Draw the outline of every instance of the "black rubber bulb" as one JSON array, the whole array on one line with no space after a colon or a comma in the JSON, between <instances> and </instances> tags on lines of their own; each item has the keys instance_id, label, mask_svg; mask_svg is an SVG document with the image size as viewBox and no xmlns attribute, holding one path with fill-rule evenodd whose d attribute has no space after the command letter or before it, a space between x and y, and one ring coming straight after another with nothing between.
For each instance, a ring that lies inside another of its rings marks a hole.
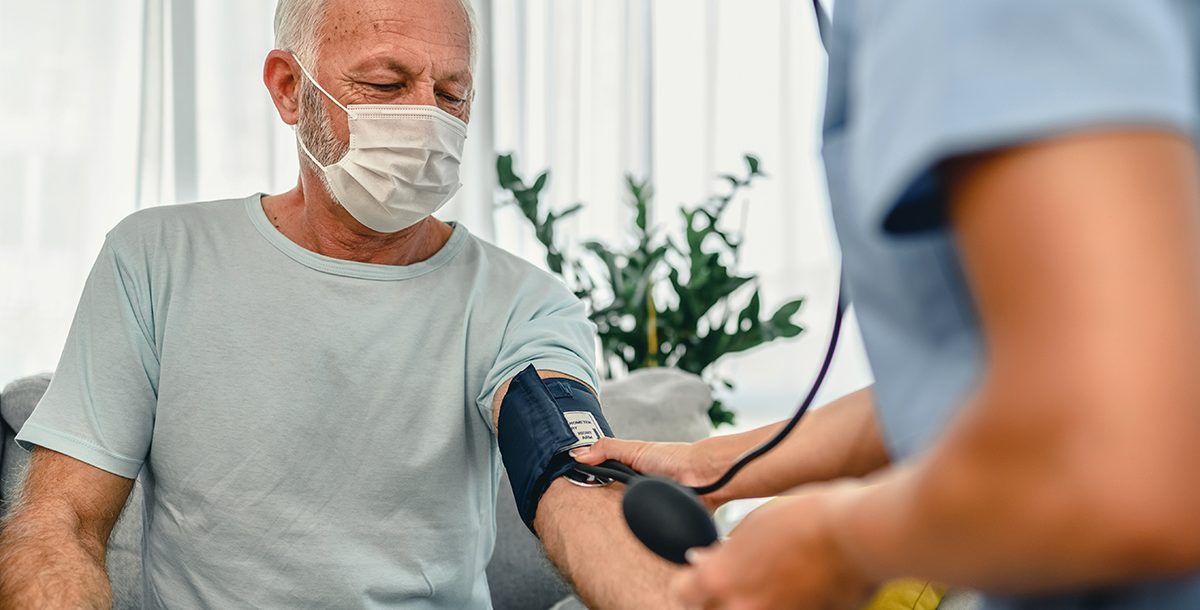
<instances>
[{"instance_id":1,"label":"black rubber bulb","mask_svg":"<svg viewBox=\"0 0 1200 610\"><path fill-rule=\"evenodd\" d=\"M624 515L628 525L637 538L648 548L664 559L679 564L687 564L685 554L689 549L709 546L717 541L718 535L714 522L696 494L689 489L669 479L648 476L635 479L625 492L622 504Z\"/></svg>"}]
</instances>

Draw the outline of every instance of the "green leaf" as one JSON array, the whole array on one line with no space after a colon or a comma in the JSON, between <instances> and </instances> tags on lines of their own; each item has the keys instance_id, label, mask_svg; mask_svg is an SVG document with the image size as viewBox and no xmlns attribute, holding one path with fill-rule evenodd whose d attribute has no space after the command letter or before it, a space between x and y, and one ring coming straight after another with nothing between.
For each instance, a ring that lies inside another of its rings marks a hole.
<instances>
[{"instance_id":1,"label":"green leaf","mask_svg":"<svg viewBox=\"0 0 1200 610\"><path fill-rule=\"evenodd\" d=\"M651 196L651 190L648 185L648 181L644 180L640 181L632 175L628 174L625 176L627 188L631 196L631 204L635 211L635 225L638 230L639 235L645 235L647 230L648 216L648 207Z\"/></svg>"},{"instance_id":2,"label":"green leaf","mask_svg":"<svg viewBox=\"0 0 1200 610\"><path fill-rule=\"evenodd\" d=\"M749 172L752 176L763 175L760 169L760 160L757 156L750 154L744 155L744 159L747 165Z\"/></svg>"},{"instance_id":3,"label":"green leaf","mask_svg":"<svg viewBox=\"0 0 1200 610\"><path fill-rule=\"evenodd\" d=\"M635 200L640 197L641 183L631 174L625 174L625 181L627 190L634 196L633 199Z\"/></svg>"},{"instance_id":4,"label":"green leaf","mask_svg":"<svg viewBox=\"0 0 1200 610\"><path fill-rule=\"evenodd\" d=\"M779 338L789 338L797 336L803 331L803 327L796 324L791 321L802 305L804 299L797 299L780 306L764 326L763 332L765 339L769 341Z\"/></svg>"},{"instance_id":5,"label":"green leaf","mask_svg":"<svg viewBox=\"0 0 1200 610\"><path fill-rule=\"evenodd\" d=\"M796 299L783 304L777 308L771 319L772 324L781 324L788 323L798 312L803 305L805 299Z\"/></svg>"},{"instance_id":6,"label":"green leaf","mask_svg":"<svg viewBox=\"0 0 1200 610\"><path fill-rule=\"evenodd\" d=\"M534 193L540 193L546 185L549 175L549 171L547 170L538 175L533 185L528 189Z\"/></svg>"},{"instance_id":7,"label":"green leaf","mask_svg":"<svg viewBox=\"0 0 1200 610\"><path fill-rule=\"evenodd\" d=\"M755 290L747 306L740 312L738 320L738 331L743 332L750 332L759 324L760 304L760 298L759 291Z\"/></svg>"},{"instance_id":8,"label":"green leaf","mask_svg":"<svg viewBox=\"0 0 1200 610\"><path fill-rule=\"evenodd\" d=\"M721 401L715 400L708 410L709 417L714 427L719 427L722 425L732 425L737 421L734 413L726 409Z\"/></svg>"},{"instance_id":9,"label":"green leaf","mask_svg":"<svg viewBox=\"0 0 1200 610\"><path fill-rule=\"evenodd\" d=\"M521 180L516 174L513 167L514 162L511 154L498 155L496 162L498 181L502 188L511 190L515 187L521 187Z\"/></svg>"}]
</instances>

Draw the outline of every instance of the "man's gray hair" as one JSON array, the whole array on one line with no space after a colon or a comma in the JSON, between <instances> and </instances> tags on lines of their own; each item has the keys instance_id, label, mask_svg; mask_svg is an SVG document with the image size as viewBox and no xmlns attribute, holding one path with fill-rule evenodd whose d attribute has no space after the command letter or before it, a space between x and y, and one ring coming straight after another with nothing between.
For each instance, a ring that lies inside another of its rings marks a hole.
<instances>
[{"instance_id":1,"label":"man's gray hair","mask_svg":"<svg viewBox=\"0 0 1200 610\"><path fill-rule=\"evenodd\" d=\"M325 14L325 5L328 0L278 0L274 19L275 48L294 52L302 63L311 70L315 69L318 52L320 30ZM473 70L478 54L478 34L477 19L470 0L458 0L466 13L468 21L470 64Z\"/></svg>"},{"instance_id":2,"label":"man's gray hair","mask_svg":"<svg viewBox=\"0 0 1200 610\"><path fill-rule=\"evenodd\" d=\"M292 51L301 63L308 67L315 63L317 52L316 48L325 11L325 0L278 0L274 21L275 45L277 49Z\"/></svg>"}]
</instances>

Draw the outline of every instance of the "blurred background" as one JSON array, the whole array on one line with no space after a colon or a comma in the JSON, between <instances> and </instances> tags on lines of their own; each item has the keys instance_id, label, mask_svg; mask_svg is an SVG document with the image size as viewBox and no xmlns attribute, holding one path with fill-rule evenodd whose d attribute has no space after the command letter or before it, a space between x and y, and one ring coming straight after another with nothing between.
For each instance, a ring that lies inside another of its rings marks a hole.
<instances>
[{"instance_id":1,"label":"blurred background","mask_svg":"<svg viewBox=\"0 0 1200 610\"><path fill-rule=\"evenodd\" d=\"M790 0L475 0L482 43L462 190L438 216L464 223L473 233L545 267L545 252L528 222L497 185L496 155L510 152L525 177L552 171L540 201L552 211L587 204L558 225L559 236L574 249L593 239L618 246L632 240L633 213L623 177L628 174L654 185L647 218L667 236L683 231L679 212L729 190L719 175L745 172L744 153L758 156L766 176L736 194L720 224L741 241L736 268L756 275L764 313L797 297L805 300L795 319L806 331L718 361L711 372L736 384L720 397L738 420L720 433L747 428L788 415L810 385L826 346L836 294L838 253L830 221L819 154L825 64L809 3ZM298 159L293 133L280 121L261 82L262 61L272 46L273 0L0 0L0 70L6 85L0 103L0 383L54 368L87 273L107 231L124 216L143 207L286 191L296 183ZM870 373L852 314L820 402L870 384Z\"/></svg>"}]
</instances>

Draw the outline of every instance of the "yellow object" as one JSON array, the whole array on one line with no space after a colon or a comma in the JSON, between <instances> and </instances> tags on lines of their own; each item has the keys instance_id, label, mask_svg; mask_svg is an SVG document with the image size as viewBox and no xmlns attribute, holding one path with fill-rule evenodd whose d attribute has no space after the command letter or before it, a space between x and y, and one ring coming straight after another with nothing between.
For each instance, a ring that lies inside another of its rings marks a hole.
<instances>
[{"instance_id":1,"label":"yellow object","mask_svg":"<svg viewBox=\"0 0 1200 610\"><path fill-rule=\"evenodd\" d=\"M906 579L889 582L883 586L872 600L863 610L936 610L945 592L945 588L923 581Z\"/></svg>"}]
</instances>

